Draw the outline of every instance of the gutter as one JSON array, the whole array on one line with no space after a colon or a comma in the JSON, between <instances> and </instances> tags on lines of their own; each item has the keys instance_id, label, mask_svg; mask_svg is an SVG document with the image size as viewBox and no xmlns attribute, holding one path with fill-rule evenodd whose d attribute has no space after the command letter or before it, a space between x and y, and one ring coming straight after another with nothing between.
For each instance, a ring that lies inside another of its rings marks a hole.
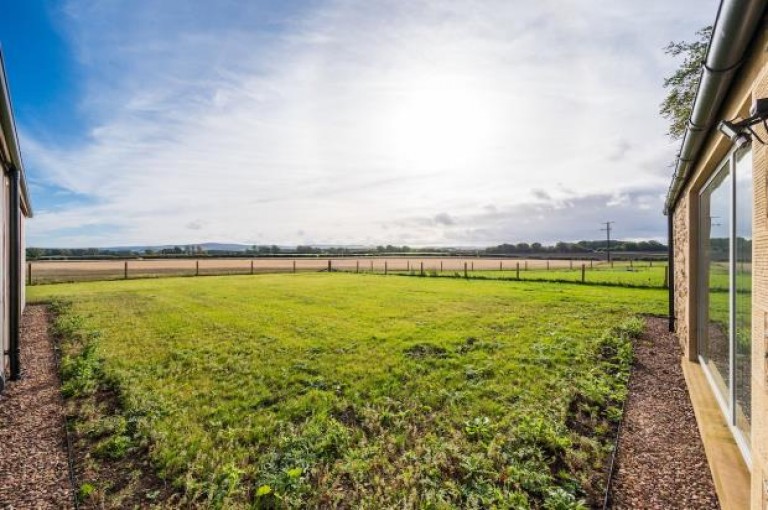
<instances>
[{"instance_id":1,"label":"gutter","mask_svg":"<svg viewBox=\"0 0 768 510\"><path fill-rule=\"evenodd\" d=\"M12 111L12 105L9 87L6 76L2 47L0 47L0 128L4 135L4 142L7 148L8 153L9 163L20 172L19 180L21 195L21 206L26 216L31 218L33 214L26 180L26 176L18 142L18 137L15 123Z\"/></svg>"},{"instance_id":2,"label":"gutter","mask_svg":"<svg viewBox=\"0 0 768 510\"><path fill-rule=\"evenodd\" d=\"M682 191L690 178L693 164L698 156L706 137L716 123L720 109L732 82L734 76L742 62L746 50L756 31L764 13L766 5L763 0L723 0L720 4L702 71L701 78L688 124L677 159L676 166L665 203L664 214L669 215L675 208Z\"/></svg>"}]
</instances>

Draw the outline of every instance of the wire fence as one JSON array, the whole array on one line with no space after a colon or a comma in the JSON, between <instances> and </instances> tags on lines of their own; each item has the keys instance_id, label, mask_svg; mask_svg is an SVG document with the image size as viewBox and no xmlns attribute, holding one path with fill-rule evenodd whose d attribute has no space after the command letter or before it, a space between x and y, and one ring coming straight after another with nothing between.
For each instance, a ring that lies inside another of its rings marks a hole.
<instances>
[{"instance_id":1,"label":"wire fence","mask_svg":"<svg viewBox=\"0 0 768 510\"><path fill-rule=\"evenodd\" d=\"M419 276L509 280L547 281L660 288L666 288L669 280L667 265L662 261L632 261L610 262L580 259L500 259L478 258L390 258L229 258L118 260L74 261L29 261L26 268L26 280L28 285L87 281L190 276L245 275L273 273L337 272Z\"/></svg>"}]
</instances>

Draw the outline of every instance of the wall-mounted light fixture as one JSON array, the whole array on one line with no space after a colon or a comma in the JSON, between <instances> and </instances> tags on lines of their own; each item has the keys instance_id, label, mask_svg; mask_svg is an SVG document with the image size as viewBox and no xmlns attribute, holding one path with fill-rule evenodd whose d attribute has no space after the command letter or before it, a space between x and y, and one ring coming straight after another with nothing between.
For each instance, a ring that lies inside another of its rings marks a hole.
<instances>
[{"instance_id":1,"label":"wall-mounted light fixture","mask_svg":"<svg viewBox=\"0 0 768 510\"><path fill-rule=\"evenodd\" d=\"M767 132L768 130L768 98L762 98L754 101L750 110L750 116L742 120L721 121L718 127L719 131L734 142L744 142L750 140L750 135L756 139L762 144L766 144L754 130L753 126L762 122Z\"/></svg>"}]
</instances>

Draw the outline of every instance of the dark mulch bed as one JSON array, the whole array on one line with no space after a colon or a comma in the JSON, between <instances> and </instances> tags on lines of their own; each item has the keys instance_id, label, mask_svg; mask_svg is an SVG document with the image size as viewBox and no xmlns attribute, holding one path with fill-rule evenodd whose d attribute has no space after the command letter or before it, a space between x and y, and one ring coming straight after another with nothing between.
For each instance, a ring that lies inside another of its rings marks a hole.
<instances>
[{"instance_id":1,"label":"dark mulch bed","mask_svg":"<svg viewBox=\"0 0 768 510\"><path fill-rule=\"evenodd\" d=\"M22 319L22 348L21 357L23 376L20 381L11 382L0 396L0 508L64 509L73 507L73 498L69 474L65 432L63 426L64 413L56 362L49 330L49 313L45 306L28 306Z\"/></svg>"},{"instance_id":2,"label":"dark mulch bed","mask_svg":"<svg viewBox=\"0 0 768 510\"><path fill-rule=\"evenodd\" d=\"M682 352L677 340L668 332L666 319L648 318L645 332L635 345L635 360L616 461L616 470L611 493L611 508L675 509L679 508L702 509L718 509L719 505L680 363Z\"/></svg>"}]
</instances>

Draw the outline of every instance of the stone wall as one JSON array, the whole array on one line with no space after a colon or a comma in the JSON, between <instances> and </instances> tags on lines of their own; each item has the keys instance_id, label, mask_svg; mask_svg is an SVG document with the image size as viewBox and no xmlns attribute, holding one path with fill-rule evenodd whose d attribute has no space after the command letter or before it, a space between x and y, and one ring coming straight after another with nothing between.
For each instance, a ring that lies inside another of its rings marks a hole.
<instances>
[{"instance_id":1,"label":"stone wall","mask_svg":"<svg viewBox=\"0 0 768 510\"><path fill-rule=\"evenodd\" d=\"M687 253L689 248L690 236L688 225L688 198L684 195L679 201L673 215L674 281L675 332L686 357L688 357L689 333L688 328L688 305L689 287L687 263Z\"/></svg>"}]
</instances>

